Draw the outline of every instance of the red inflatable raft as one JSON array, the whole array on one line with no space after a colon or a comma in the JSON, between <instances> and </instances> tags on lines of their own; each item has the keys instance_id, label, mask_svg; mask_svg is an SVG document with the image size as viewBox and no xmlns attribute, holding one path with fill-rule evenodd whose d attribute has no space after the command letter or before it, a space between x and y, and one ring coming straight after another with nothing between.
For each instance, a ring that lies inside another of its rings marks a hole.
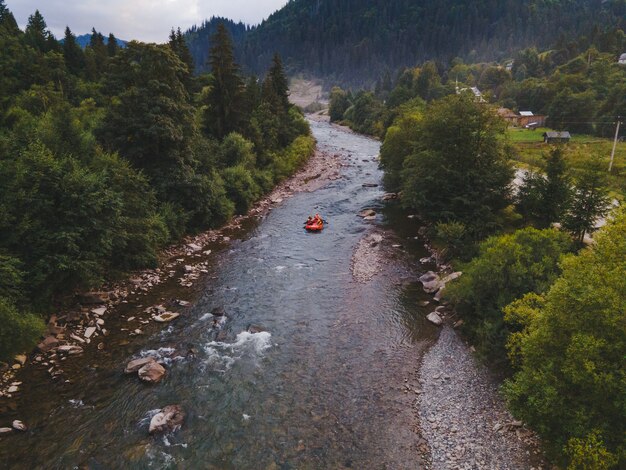
<instances>
[{"instance_id":1,"label":"red inflatable raft","mask_svg":"<svg viewBox=\"0 0 626 470\"><path fill-rule=\"evenodd\" d=\"M305 229L308 231L319 231L323 230L324 226L324 224L325 223L321 222L314 221L313 223L305 225Z\"/></svg>"}]
</instances>

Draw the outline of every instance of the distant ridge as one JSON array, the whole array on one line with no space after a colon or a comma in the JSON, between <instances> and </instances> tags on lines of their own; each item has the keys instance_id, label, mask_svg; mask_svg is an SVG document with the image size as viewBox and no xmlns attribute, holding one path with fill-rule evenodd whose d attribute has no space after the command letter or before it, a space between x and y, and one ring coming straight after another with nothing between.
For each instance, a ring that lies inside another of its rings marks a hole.
<instances>
[{"instance_id":1,"label":"distant ridge","mask_svg":"<svg viewBox=\"0 0 626 470\"><path fill-rule=\"evenodd\" d=\"M369 83L386 72L393 72L404 66L413 66L427 60L434 60L447 63L457 56L472 61L503 59L522 48L533 46L544 48L560 39L567 39L592 33L594 27L602 29L625 25L626 3L622 0L344 0L292 0L258 26L252 27L220 18L213 18L185 33L199 72L205 70L210 38L218 23L224 21L233 36L238 60L246 71L261 75L268 66L274 53L279 52L290 74L302 73L333 80L340 83L356 86Z\"/></svg>"},{"instance_id":2,"label":"distant ridge","mask_svg":"<svg viewBox=\"0 0 626 470\"><path fill-rule=\"evenodd\" d=\"M76 41L80 47L84 49L89 45L92 34L84 34L76 37ZM120 47L125 48L128 42L128 41L123 40L115 38L117 42ZM108 37L104 35L104 41L105 45L108 44ZM61 44L63 41L61 38Z\"/></svg>"}]
</instances>

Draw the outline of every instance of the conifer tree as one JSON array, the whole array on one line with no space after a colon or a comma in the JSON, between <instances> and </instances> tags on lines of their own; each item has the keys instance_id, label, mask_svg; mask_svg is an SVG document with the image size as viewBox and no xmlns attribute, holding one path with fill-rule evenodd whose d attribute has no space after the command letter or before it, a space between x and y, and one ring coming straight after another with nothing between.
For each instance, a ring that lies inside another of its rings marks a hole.
<instances>
[{"instance_id":1,"label":"conifer tree","mask_svg":"<svg viewBox=\"0 0 626 470\"><path fill-rule=\"evenodd\" d=\"M117 54L119 47L116 37L111 32L108 37L107 46L107 52L109 57L113 57Z\"/></svg>"},{"instance_id":2,"label":"conifer tree","mask_svg":"<svg viewBox=\"0 0 626 470\"><path fill-rule=\"evenodd\" d=\"M264 83L264 97L275 106L285 111L289 109L290 105L288 95L289 97L289 87L287 78L285 75L281 59L279 55L275 53L272 64Z\"/></svg>"},{"instance_id":3,"label":"conifer tree","mask_svg":"<svg viewBox=\"0 0 626 470\"><path fill-rule=\"evenodd\" d=\"M5 4L5 0L0 0L0 35L3 31L15 36L21 34L21 32L14 17L12 13Z\"/></svg>"},{"instance_id":4,"label":"conifer tree","mask_svg":"<svg viewBox=\"0 0 626 470\"><path fill-rule=\"evenodd\" d=\"M35 49L43 53L56 49L56 41L52 35L47 29L47 25L39 10L36 10L34 14L29 17L25 31L26 43Z\"/></svg>"},{"instance_id":5,"label":"conifer tree","mask_svg":"<svg viewBox=\"0 0 626 470\"><path fill-rule=\"evenodd\" d=\"M212 39L213 44L210 51L209 61L212 72L211 87L207 97L207 109L205 113L205 126L209 134L221 140L225 136L231 132L239 130L242 121L241 110L243 95L243 83L239 73L239 67L235 62L232 41L224 25L220 24L217 32Z\"/></svg>"},{"instance_id":6,"label":"conifer tree","mask_svg":"<svg viewBox=\"0 0 626 470\"><path fill-rule=\"evenodd\" d=\"M169 44L170 46L178 56L182 62L186 64L191 74L194 69L194 62L192 54L190 52L183 34L179 27L176 31L173 29L171 30L169 38Z\"/></svg>"},{"instance_id":7,"label":"conifer tree","mask_svg":"<svg viewBox=\"0 0 626 470\"><path fill-rule=\"evenodd\" d=\"M68 70L72 73L76 75L80 74L85 64L84 54L77 42L75 36L71 31L69 27L66 27L63 45L63 53Z\"/></svg>"}]
</instances>

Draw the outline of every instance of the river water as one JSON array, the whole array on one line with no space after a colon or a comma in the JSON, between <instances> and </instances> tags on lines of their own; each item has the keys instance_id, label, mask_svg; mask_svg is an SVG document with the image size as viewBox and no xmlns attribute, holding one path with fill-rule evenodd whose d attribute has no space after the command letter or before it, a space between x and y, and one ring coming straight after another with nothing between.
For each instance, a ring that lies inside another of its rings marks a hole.
<instances>
[{"instance_id":1,"label":"river water","mask_svg":"<svg viewBox=\"0 0 626 470\"><path fill-rule=\"evenodd\" d=\"M379 142L324 123L310 122L320 148L343 159L342 177L314 193L299 193L279 204L265 219L233 234L231 243L209 256L208 272L192 307L166 329L146 325L144 335L129 340L122 329L127 317L164 297L181 293L165 287L153 297L132 301L106 322L112 332L104 352L92 351L67 361L65 372L71 383L51 382L43 371L30 366L21 377L23 389L16 402L5 403L0 425L17 417L29 425L29 432L0 437L0 465L4 468L75 468L272 469L363 468L420 469L417 447L420 442L414 407L416 396L404 384L414 380L421 354L437 333L423 318L425 312L416 306L426 296L415 282L414 261L425 254L420 241L413 238L417 228L392 205L385 207L380 201L383 191L378 187L363 187L363 183L380 183L382 174L378 167ZM352 277L351 264L356 245L373 229L385 234L387 261L371 282L358 282ZM160 385L148 386L121 372L128 360L148 354L159 355L167 364L168 373ZM169 404L180 404L188 414L183 428L172 436L148 436L148 423L155 410ZM317 211L330 222L321 234L303 232L302 220ZM365 222L355 215L365 207L376 207L381 213L376 223ZM214 327L212 309L223 306L228 316L220 331ZM261 326L266 331L247 333L250 324ZM195 357L184 357L189 348L195 351Z\"/></svg>"}]
</instances>

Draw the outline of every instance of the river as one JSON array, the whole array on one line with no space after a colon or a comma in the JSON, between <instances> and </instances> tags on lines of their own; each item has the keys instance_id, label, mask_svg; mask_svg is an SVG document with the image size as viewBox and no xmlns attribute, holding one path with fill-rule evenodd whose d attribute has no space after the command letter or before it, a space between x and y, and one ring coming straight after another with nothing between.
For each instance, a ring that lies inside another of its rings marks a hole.
<instances>
[{"instance_id":1,"label":"river","mask_svg":"<svg viewBox=\"0 0 626 470\"><path fill-rule=\"evenodd\" d=\"M181 293L163 290L120 308L118 319L106 319L111 331L104 353L92 349L82 356L68 359L65 369L69 382L51 382L42 370L32 367L21 375L24 385L16 401L4 405L2 420L19 418L29 425L29 431L0 438L0 464L4 469L77 468L270 469L365 468L420 469L417 447L422 442L417 429L416 396L405 383L414 382L421 354L436 336L436 328L424 321L425 312L416 305L426 298L411 269L424 253L421 241L413 238L417 227L394 206L381 203L382 187L363 187L364 183L380 183L382 174L377 161L380 143L323 122L310 122L320 149L339 156L344 163L341 177L316 192L295 194L275 207L266 218L233 234L229 243L211 253L198 297L180 319L163 329L148 324L143 335L130 339L122 329L128 317L165 297ZM379 273L367 282L357 282L351 272L352 256L359 241L373 230L384 234L385 258ZM167 365L168 372L163 382L151 387L123 374L124 365L133 358L149 354L158 355ZM188 414L183 428L172 436L148 436L148 423L155 410L169 404L180 404ZM323 233L305 233L301 221L316 211L330 221ZM213 327L212 309L223 306L228 318L220 331ZM372 206L380 212L376 222L366 222L355 214ZM257 333L246 332L251 323L265 330ZM193 349L193 357L178 352Z\"/></svg>"}]
</instances>

